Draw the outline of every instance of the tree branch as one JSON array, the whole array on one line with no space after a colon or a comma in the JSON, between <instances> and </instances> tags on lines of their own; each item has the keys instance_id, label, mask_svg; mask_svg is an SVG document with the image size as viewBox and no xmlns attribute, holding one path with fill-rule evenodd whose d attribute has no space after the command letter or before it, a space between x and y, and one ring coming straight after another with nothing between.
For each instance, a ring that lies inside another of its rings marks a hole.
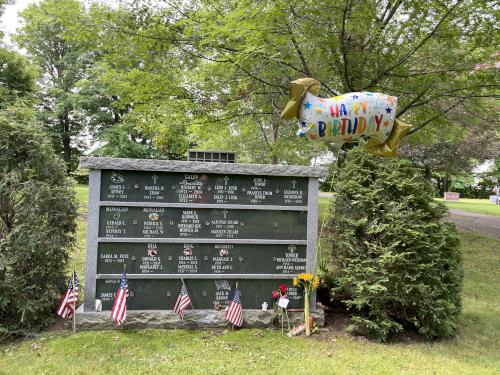
<instances>
[{"instance_id":1,"label":"tree branch","mask_svg":"<svg viewBox=\"0 0 500 375\"><path fill-rule=\"evenodd\" d=\"M394 73L386 74L386 76L394 77L405 78L424 75L435 74L441 74L453 72L464 71L472 71L474 67L470 67L454 68L442 69L431 71L411 72L408 74L398 74Z\"/></svg>"},{"instance_id":2,"label":"tree branch","mask_svg":"<svg viewBox=\"0 0 500 375\"><path fill-rule=\"evenodd\" d=\"M415 127L408 132L408 135L420 130L439 117L446 114L469 98L474 94L470 94L472 95L462 98L446 109L441 111L441 113L439 113Z\"/></svg>"},{"instance_id":3,"label":"tree branch","mask_svg":"<svg viewBox=\"0 0 500 375\"><path fill-rule=\"evenodd\" d=\"M346 28L347 19L350 8L350 0L345 0L345 4L343 12L342 24L341 35L341 49L342 57L344 64L344 75L346 87L347 91L352 91L348 73L347 47L347 43Z\"/></svg>"},{"instance_id":4,"label":"tree branch","mask_svg":"<svg viewBox=\"0 0 500 375\"><path fill-rule=\"evenodd\" d=\"M194 122L189 125L201 125L211 123L219 122L233 119L233 118L245 116L260 115L273 115L273 112L250 112L246 113L237 113L230 116L218 118L211 119L211 120L195 122Z\"/></svg>"},{"instance_id":5,"label":"tree branch","mask_svg":"<svg viewBox=\"0 0 500 375\"><path fill-rule=\"evenodd\" d=\"M408 110L424 95L429 91L430 87L425 88L427 89L422 90L419 94L397 113L396 118L398 118L401 116Z\"/></svg>"},{"instance_id":6,"label":"tree branch","mask_svg":"<svg viewBox=\"0 0 500 375\"><path fill-rule=\"evenodd\" d=\"M445 20L460 3L465 0L458 0L441 18L437 24L433 28L415 47L400 59L394 64L380 73L366 86L361 90L365 90L372 86L378 82L389 72L406 63L410 57L414 55L430 38L432 38L441 25Z\"/></svg>"},{"instance_id":7,"label":"tree branch","mask_svg":"<svg viewBox=\"0 0 500 375\"><path fill-rule=\"evenodd\" d=\"M288 22L287 21L286 25L293 45L296 52L300 59L305 72L309 77L311 76L311 72L308 65L304 55L301 50L295 38L292 30ZM292 7L291 5L289 7L292 14L293 16L294 12Z\"/></svg>"}]
</instances>

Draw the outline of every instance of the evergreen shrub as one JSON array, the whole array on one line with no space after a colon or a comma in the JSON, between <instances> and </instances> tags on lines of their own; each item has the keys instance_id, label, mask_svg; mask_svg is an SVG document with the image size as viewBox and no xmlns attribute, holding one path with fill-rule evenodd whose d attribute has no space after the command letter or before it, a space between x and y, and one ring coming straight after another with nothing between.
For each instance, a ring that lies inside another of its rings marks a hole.
<instances>
[{"instance_id":1,"label":"evergreen shrub","mask_svg":"<svg viewBox=\"0 0 500 375\"><path fill-rule=\"evenodd\" d=\"M345 164L337 173L334 179L334 201L328 217L329 247L326 256L326 275L334 280L335 284L331 291L333 299L341 299L352 315L350 330L366 333L374 339L385 340L392 334L402 331L406 328L413 327L425 338L437 338L450 336L453 332L461 306L462 269L458 238L454 226L441 220L446 212L445 206L433 199L433 189L421 170L412 165L410 161L399 158L380 158L368 154L362 149L353 149L349 153Z\"/></svg>"},{"instance_id":2,"label":"evergreen shrub","mask_svg":"<svg viewBox=\"0 0 500 375\"><path fill-rule=\"evenodd\" d=\"M69 251L74 241L76 213L76 200L72 182L65 175L65 163L55 155L50 142L39 129L32 125L16 123L0 115L0 341L5 338L27 334L43 327L51 320L67 281L66 275Z\"/></svg>"}]
</instances>

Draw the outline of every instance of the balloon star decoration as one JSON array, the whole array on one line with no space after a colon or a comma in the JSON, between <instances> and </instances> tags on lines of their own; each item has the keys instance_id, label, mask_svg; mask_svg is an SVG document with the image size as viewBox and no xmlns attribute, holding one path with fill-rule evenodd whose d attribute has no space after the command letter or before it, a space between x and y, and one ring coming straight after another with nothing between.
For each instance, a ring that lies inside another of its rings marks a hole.
<instances>
[{"instance_id":1,"label":"balloon star decoration","mask_svg":"<svg viewBox=\"0 0 500 375\"><path fill-rule=\"evenodd\" d=\"M392 157L396 156L400 141L410 130L411 126L395 119L397 107L397 97L387 95L379 93L363 92L356 92L328 98L321 98L317 96L320 90L320 83L312 78L303 78L291 82L290 98L281 115L282 119L299 119L299 129L297 135L313 141L323 141L333 143L339 146L345 143L363 137L368 139L367 146L367 151L378 156Z\"/></svg>"}]
</instances>

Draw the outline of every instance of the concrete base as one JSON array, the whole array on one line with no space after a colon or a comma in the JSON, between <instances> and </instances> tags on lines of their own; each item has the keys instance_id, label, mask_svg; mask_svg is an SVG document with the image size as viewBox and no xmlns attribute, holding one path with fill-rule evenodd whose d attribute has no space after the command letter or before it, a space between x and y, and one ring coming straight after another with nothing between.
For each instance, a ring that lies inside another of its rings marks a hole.
<instances>
[{"instance_id":1,"label":"concrete base","mask_svg":"<svg viewBox=\"0 0 500 375\"><path fill-rule=\"evenodd\" d=\"M127 321L122 327L125 329L142 329L146 328L175 329L226 328L231 326L224 318L224 311L208 310L186 310L184 316L184 320L180 320L179 316L171 310L135 310L127 312ZM96 312L83 312L83 306L77 309L76 320L76 325L78 330L96 330L111 329L115 328L114 322L110 317L110 311ZM281 319L274 310L263 311L261 310L243 310L243 328L281 328ZM318 309L316 310L311 310L311 314L315 319L318 326L322 327L325 323L325 319L324 310ZM290 323L293 326L298 325L303 319L303 312L288 312Z\"/></svg>"}]
</instances>

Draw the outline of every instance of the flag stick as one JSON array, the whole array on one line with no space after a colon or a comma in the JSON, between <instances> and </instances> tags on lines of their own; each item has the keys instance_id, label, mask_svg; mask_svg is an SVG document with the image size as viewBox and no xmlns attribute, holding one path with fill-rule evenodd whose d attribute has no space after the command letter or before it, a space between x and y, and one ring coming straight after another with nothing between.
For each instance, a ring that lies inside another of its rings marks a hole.
<instances>
[{"instance_id":1,"label":"flag stick","mask_svg":"<svg viewBox=\"0 0 500 375\"><path fill-rule=\"evenodd\" d=\"M127 291L125 301L125 310L127 307L127 301L129 293L128 292L128 281L127 284ZM126 263L124 263L123 272L125 275L126 273ZM126 317L125 320L123 323L124 325L126 322Z\"/></svg>"},{"instance_id":2,"label":"flag stick","mask_svg":"<svg viewBox=\"0 0 500 375\"><path fill-rule=\"evenodd\" d=\"M281 322L282 334L283 336L284 328L284 321L283 308L280 309L282 309L281 312Z\"/></svg>"},{"instance_id":3,"label":"flag stick","mask_svg":"<svg viewBox=\"0 0 500 375\"><path fill-rule=\"evenodd\" d=\"M73 311L74 309L73 316L73 332L76 333L76 299L74 295L75 291L75 276L76 274L75 269L72 276L73 280Z\"/></svg>"}]
</instances>

